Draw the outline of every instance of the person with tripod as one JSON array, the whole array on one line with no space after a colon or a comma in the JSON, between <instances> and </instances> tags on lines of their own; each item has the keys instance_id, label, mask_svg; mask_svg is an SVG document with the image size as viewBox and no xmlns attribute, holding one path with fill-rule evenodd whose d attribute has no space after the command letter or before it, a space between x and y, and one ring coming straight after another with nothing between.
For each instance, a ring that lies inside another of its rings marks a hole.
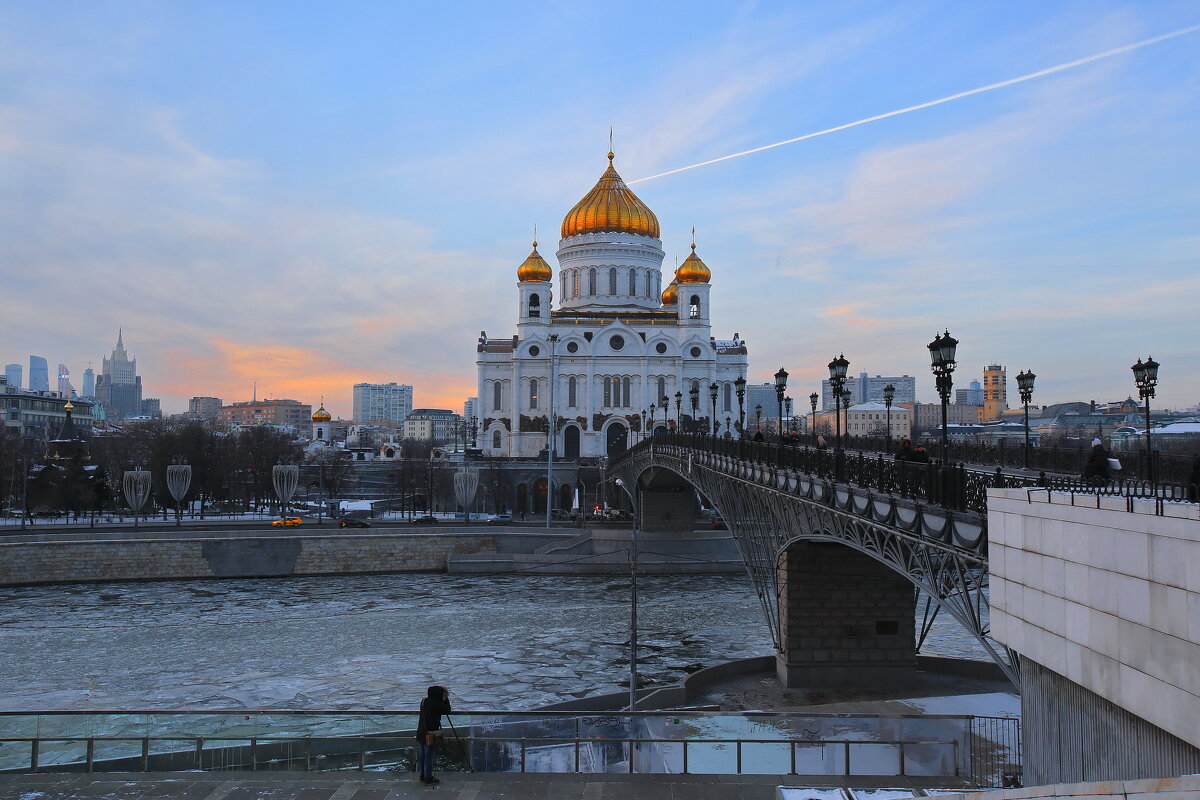
<instances>
[{"instance_id":1,"label":"person with tripod","mask_svg":"<svg viewBox=\"0 0 1200 800\"><path fill-rule=\"evenodd\" d=\"M441 724L442 715L451 713L448 690L442 686L428 686L427 695L421 702L416 737L418 741L418 764L421 782L432 785L440 782L433 775L433 766L437 750L442 741Z\"/></svg>"}]
</instances>

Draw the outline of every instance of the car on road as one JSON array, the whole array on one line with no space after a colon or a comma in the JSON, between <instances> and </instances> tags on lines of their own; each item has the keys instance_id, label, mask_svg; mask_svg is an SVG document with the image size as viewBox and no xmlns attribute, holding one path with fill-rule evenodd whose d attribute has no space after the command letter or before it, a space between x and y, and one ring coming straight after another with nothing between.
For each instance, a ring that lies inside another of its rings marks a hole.
<instances>
[{"instance_id":1,"label":"car on road","mask_svg":"<svg viewBox=\"0 0 1200 800\"><path fill-rule=\"evenodd\" d=\"M338 528L369 528L370 526L366 520L350 517L338 519Z\"/></svg>"},{"instance_id":2,"label":"car on road","mask_svg":"<svg viewBox=\"0 0 1200 800\"><path fill-rule=\"evenodd\" d=\"M297 516L288 516L272 521L271 525L274 527L291 527L303 525L303 522L301 518Z\"/></svg>"},{"instance_id":3,"label":"car on road","mask_svg":"<svg viewBox=\"0 0 1200 800\"><path fill-rule=\"evenodd\" d=\"M497 515L489 518L487 522L488 525L497 525L502 526L511 524L513 518L509 515Z\"/></svg>"},{"instance_id":4,"label":"car on road","mask_svg":"<svg viewBox=\"0 0 1200 800\"><path fill-rule=\"evenodd\" d=\"M413 519L413 524L435 524L439 521L438 518L432 515L422 515Z\"/></svg>"}]
</instances>

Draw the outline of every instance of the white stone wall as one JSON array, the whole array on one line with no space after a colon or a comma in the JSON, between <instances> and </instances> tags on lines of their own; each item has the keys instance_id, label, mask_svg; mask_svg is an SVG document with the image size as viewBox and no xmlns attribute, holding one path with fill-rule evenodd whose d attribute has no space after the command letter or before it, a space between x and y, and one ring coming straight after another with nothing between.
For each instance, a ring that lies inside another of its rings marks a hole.
<instances>
[{"instance_id":1,"label":"white stone wall","mask_svg":"<svg viewBox=\"0 0 1200 800\"><path fill-rule=\"evenodd\" d=\"M1153 502L1134 501L1132 513L1125 498L1082 496L1064 494L1022 489L994 489L988 491L991 619L994 637L1016 651L1191 744L1200 747L1200 506L1168 502L1157 516Z\"/></svg>"}]
</instances>

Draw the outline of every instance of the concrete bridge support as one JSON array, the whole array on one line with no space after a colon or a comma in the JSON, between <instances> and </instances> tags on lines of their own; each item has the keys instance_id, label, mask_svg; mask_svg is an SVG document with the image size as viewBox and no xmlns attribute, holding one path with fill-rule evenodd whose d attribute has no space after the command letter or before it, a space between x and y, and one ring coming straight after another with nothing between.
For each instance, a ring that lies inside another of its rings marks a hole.
<instances>
[{"instance_id":1,"label":"concrete bridge support","mask_svg":"<svg viewBox=\"0 0 1200 800\"><path fill-rule=\"evenodd\" d=\"M858 551L836 543L802 541L791 543L780 559L778 575L781 653L777 657L777 675L787 687L895 687L911 683L915 678L915 593L911 581L878 561Z\"/></svg>"}]
</instances>

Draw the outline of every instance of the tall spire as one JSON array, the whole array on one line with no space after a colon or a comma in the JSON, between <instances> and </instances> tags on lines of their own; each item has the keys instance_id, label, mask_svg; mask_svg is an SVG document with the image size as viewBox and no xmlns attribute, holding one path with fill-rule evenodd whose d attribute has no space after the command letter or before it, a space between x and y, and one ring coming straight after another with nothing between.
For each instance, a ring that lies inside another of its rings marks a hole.
<instances>
[{"instance_id":1,"label":"tall spire","mask_svg":"<svg viewBox=\"0 0 1200 800\"><path fill-rule=\"evenodd\" d=\"M118 348L123 347L123 328L119 327L119 332L117 346Z\"/></svg>"}]
</instances>

